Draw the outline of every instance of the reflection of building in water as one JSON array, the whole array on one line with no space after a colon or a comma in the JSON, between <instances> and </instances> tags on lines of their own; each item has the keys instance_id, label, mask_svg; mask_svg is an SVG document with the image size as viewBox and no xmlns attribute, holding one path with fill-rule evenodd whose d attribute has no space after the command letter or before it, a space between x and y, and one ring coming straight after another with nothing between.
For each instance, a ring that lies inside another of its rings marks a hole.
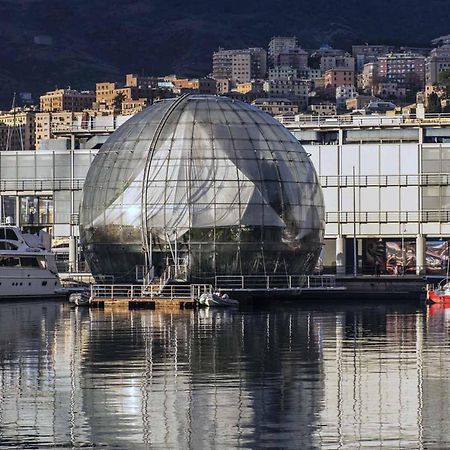
<instances>
[{"instance_id":1,"label":"reflection of building in water","mask_svg":"<svg viewBox=\"0 0 450 450\"><path fill-rule=\"evenodd\" d=\"M201 311L197 314L132 313L128 318L128 311L122 318L115 314L105 321L101 312L91 334L92 345L87 346L84 356L85 365L83 370L84 390L83 405L88 416L94 442L105 441L104 433L113 421L118 435L125 437L130 446L144 442L159 447L211 448L247 445L258 446L268 442L281 444L284 438L275 432L281 428L290 427L285 444L288 448L293 440L304 448L313 448L314 413L320 402L320 371L318 363L315 333L308 326L308 316L295 316L291 314L243 315L226 312ZM117 378L116 382L102 383L102 389L94 389L99 376ZM127 319L135 325L128 331L121 326L128 326ZM104 342L103 347L96 346L94 342Z\"/></svg>"},{"instance_id":2,"label":"reflection of building in water","mask_svg":"<svg viewBox=\"0 0 450 450\"><path fill-rule=\"evenodd\" d=\"M78 442L89 443L89 438L85 426L84 415L80 401L78 379L75 373L79 371L79 351L82 333L78 333L79 313L74 311L69 316L69 310L58 303L40 302L38 303L3 303L0 319L0 429L1 441L4 445L21 446L39 444L47 448L58 443L64 443L71 447Z\"/></svg>"},{"instance_id":3,"label":"reflection of building in water","mask_svg":"<svg viewBox=\"0 0 450 450\"><path fill-rule=\"evenodd\" d=\"M405 447L416 448L422 441L422 364L421 360L422 348L422 316L414 314L395 314L381 315L373 314L369 311L366 315L356 312L352 314L337 314L334 325L329 315L324 319L330 321L324 328L324 340L331 344L324 346L323 357L324 391L324 406L320 413L320 439L324 446L347 448L352 444L358 443L363 448L382 442L389 448ZM380 319L385 319L385 323L376 322Z\"/></svg>"},{"instance_id":4,"label":"reflection of building in water","mask_svg":"<svg viewBox=\"0 0 450 450\"><path fill-rule=\"evenodd\" d=\"M450 324L449 310L431 309L426 317L412 308L390 313L384 308L340 308L340 312L314 312L286 307L275 311L184 311L180 312L73 310L64 305L49 303L3 305L0 320L0 433L3 446L103 446L126 449L155 447L188 448L272 447L323 448L384 446L388 448L448 448L450 432L448 422L450 411L448 373L450 354L447 343Z\"/></svg>"},{"instance_id":5,"label":"reflection of building in water","mask_svg":"<svg viewBox=\"0 0 450 450\"><path fill-rule=\"evenodd\" d=\"M428 308L427 314L425 342L427 350L423 352L423 377L421 381L423 392L423 430L424 442L433 443L427 448L449 448L450 432L450 384L449 379L450 357L448 339L450 332L450 308L440 305L433 305Z\"/></svg>"}]
</instances>

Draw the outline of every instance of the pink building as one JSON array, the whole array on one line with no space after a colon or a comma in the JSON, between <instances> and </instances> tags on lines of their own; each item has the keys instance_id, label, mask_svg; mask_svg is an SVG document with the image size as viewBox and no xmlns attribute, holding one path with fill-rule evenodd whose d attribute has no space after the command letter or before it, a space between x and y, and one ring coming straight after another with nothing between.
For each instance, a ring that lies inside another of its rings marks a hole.
<instances>
[{"instance_id":1,"label":"pink building","mask_svg":"<svg viewBox=\"0 0 450 450\"><path fill-rule=\"evenodd\" d=\"M406 87L407 88L423 88L425 83L425 57L421 55L410 53L392 53L378 58L378 75L381 81L392 82Z\"/></svg>"},{"instance_id":2,"label":"pink building","mask_svg":"<svg viewBox=\"0 0 450 450\"><path fill-rule=\"evenodd\" d=\"M335 69L330 69L325 72L324 77L324 81L325 89L330 90L334 92L337 87L347 85L354 85L354 71L346 68L333 68Z\"/></svg>"}]
</instances>

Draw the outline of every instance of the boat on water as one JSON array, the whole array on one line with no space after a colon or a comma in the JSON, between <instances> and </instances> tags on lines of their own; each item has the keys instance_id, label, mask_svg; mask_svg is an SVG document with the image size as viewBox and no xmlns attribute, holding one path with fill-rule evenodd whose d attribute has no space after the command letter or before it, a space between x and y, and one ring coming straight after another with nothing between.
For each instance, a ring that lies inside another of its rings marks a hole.
<instances>
[{"instance_id":1,"label":"boat on water","mask_svg":"<svg viewBox=\"0 0 450 450\"><path fill-rule=\"evenodd\" d=\"M219 307L238 306L240 301L232 299L226 294L221 295L217 293L204 293L199 297L198 302L200 306L215 307Z\"/></svg>"},{"instance_id":2,"label":"boat on water","mask_svg":"<svg viewBox=\"0 0 450 450\"><path fill-rule=\"evenodd\" d=\"M450 282L447 277L440 282L436 288L427 288L427 299L429 302L441 304L446 304L450 305Z\"/></svg>"},{"instance_id":3,"label":"boat on water","mask_svg":"<svg viewBox=\"0 0 450 450\"><path fill-rule=\"evenodd\" d=\"M51 236L42 230L37 234L24 233L19 227L8 225L0 225L0 299L23 298L45 298L60 297L66 295L66 291L62 287L58 275L55 258L51 251Z\"/></svg>"}]
</instances>

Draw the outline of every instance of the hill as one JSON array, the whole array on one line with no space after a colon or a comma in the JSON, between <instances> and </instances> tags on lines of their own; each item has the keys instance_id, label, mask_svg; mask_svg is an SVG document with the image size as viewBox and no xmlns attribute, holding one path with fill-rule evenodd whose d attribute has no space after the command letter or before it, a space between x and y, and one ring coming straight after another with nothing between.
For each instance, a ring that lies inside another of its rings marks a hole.
<instances>
[{"instance_id":1,"label":"hill","mask_svg":"<svg viewBox=\"0 0 450 450\"><path fill-rule=\"evenodd\" d=\"M432 38L449 33L450 2L446 0L368 0L364 2L357 0L291 0L229 0L222 2L207 0L185 1L173 0L1 0L0 5L0 34L2 45L0 49L0 107L6 107L11 100L13 91L32 91L35 96L44 91L57 87L92 88L96 80L118 80L126 71L157 75L176 72L188 76L207 74L211 69L211 52L220 46L227 48L255 46L266 46L272 35L296 35L304 48L315 48L324 43L343 48L366 42L427 46ZM38 37L50 37L52 42Z\"/></svg>"}]
</instances>

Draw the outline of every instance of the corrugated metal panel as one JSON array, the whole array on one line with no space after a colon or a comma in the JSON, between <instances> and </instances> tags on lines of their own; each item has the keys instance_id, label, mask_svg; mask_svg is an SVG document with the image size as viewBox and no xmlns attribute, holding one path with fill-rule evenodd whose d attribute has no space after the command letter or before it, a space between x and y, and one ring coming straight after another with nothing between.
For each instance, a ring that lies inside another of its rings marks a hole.
<instances>
[{"instance_id":1,"label":"corrugated metal panel","mask_svg":"<svg viewBox=\"0 0 450 450\"><path fill-rule=\"evenodd\" d=\"M419 129L377 129L375 130L348 130L345 134L345 140L348 142L366 142L389 141L418 141L419 137Z\"/></svg>"},{"instance_id":2,"label":"corrugated metal panel","mask_svg":"<svg viewBox=\"0 0 450 450\"><path fill-rule=\"evenodd\" d=\"M426 128L425 131L425 135L429 137L434 136L438 137L439 136L450 137L450 127L441 127L437 128Z\"/></svg>"}]
</instances>

